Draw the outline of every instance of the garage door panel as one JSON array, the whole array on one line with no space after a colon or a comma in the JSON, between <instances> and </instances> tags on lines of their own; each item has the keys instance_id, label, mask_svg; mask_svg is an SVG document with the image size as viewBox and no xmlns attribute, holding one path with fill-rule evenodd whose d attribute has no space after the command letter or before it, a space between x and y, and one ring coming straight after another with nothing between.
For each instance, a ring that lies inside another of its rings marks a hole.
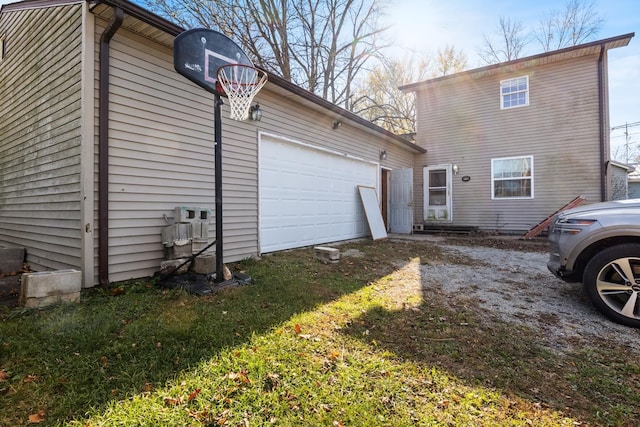
<instances>
[{"instance_id":1,"label":"garage door panel","mask_svg":"<svg viewBox=\"0 0 640 427\"><path fill-rule=\"evenodd\" d=\"M267 252L365 236L369 234L356 185L376 186L377 176L377 166L373 164L294 143L262 135L260 149L260 242L261 252Z\"/></svg>"}]
</instances>

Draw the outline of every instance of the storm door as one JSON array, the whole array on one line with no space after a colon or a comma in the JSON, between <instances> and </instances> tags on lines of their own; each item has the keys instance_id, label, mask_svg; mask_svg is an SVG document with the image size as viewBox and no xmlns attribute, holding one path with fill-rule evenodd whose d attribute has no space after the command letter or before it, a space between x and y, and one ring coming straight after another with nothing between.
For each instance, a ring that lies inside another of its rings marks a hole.
<instances>
[{"instance_id":1,"label":"storm door","mask_svg":"<svg viewBox=\"0 0 640 427\"><path fill-rule=\"evenodd\" d=\"M424 220L427 222L452 222L451 185L451 178L452 172L451 165L437 165L435 166L428 166L424 168Z\"/></svg>"}]
</instances>

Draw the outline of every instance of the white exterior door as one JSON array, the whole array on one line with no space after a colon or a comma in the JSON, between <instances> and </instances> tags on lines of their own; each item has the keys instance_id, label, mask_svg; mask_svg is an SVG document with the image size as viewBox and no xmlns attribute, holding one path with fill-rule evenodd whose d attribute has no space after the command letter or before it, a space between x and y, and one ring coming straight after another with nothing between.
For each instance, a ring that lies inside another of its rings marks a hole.
<instances>
[{"instance_id":1,"label":"white exterior door","mask_svg":"<svg viewBox=\"0 0 640 427\"><path fill-rule=\"evenodd\" d=\"M261 134L259 152L259 240L261 253L368 236L369 230L357 187L361 185L378 188L378 169L376 164L270 135Z\"/></svg>"},{"instance_id":2,"label":"white exterior door","mask_svg":"<svg viewBox=\"0 0 640 427\"><path fill-rule=\"evenodd\" d=\"M451 165L438 165L436 166L429 166L424 168L424 220L428 222L452 222L451 183L452 170Z\"/></svg>"},{"instance_id":3,"label":"white exterior door","mask_svg":"<svg viewBox=\"0 0 640 427\"><path fill-rule=\"evenodd\" d=\"M389 211L390 215L389 220L390 233L409 234L412 232L413 224L413 169L391 170L389 181Z\"/></svg>"}]
</instances>

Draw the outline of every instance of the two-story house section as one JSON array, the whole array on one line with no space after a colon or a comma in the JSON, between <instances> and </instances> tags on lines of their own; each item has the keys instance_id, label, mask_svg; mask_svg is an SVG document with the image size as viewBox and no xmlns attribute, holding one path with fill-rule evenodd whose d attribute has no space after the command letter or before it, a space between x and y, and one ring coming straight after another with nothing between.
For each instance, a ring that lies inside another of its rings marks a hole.
<instances>
[{"instance_id":1,"label":"two-story house section","mask_svg":"<svg viewBox=\"0 0 640 427\"><path fill-rule=\"evenodd\" d=\"M609 49L626 46L634 35L632 33L402 86L401 90L407 93L415 92L417 105L417 144L428 151L417 155L414 173L414 203L415 225L424 226L476 227L480 230L516 233L528 230L546 217L578 196L586 197L586 204L611 199L609 163L609 131L607 53Z\"/></svg>"}]
</instances>

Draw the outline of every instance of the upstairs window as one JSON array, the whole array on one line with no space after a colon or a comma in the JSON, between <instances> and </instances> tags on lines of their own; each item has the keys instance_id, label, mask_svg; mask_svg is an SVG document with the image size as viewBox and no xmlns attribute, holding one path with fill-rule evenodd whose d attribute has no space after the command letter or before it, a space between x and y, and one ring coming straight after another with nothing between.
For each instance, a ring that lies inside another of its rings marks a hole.
<instances>
[{"instance_id":1,"label":"upstairs window","mask_svg":"<svg viewBox=\"0 0 640 427\"><path fill-rule=\"evenodd\" d=\"M528 76L524 76L512 79L504 80L500 81L501 105L501 109L507 109L529 105L529 85Z\"/></svg>"},{"instance_id":2,"label":"upstairs window","mask_svg":"<svg viewBox=\"0 0 640 427\"><path fill-rule=\"evenodd\" d=\"M0 34L0 61L2 61L4 59L5 55L5 34Z\"/></svg>"},{"instance_id":3,"label":"upstairs window","mask_svg":"<svg viewBox=\"0 0 640 427\"><path fill-rule=\"evenodd\" d=\"M498 158L491 160L492 178L492 199L529 199L533 198L533 156L520 157Z\"/></svg>"}]
</instances>

